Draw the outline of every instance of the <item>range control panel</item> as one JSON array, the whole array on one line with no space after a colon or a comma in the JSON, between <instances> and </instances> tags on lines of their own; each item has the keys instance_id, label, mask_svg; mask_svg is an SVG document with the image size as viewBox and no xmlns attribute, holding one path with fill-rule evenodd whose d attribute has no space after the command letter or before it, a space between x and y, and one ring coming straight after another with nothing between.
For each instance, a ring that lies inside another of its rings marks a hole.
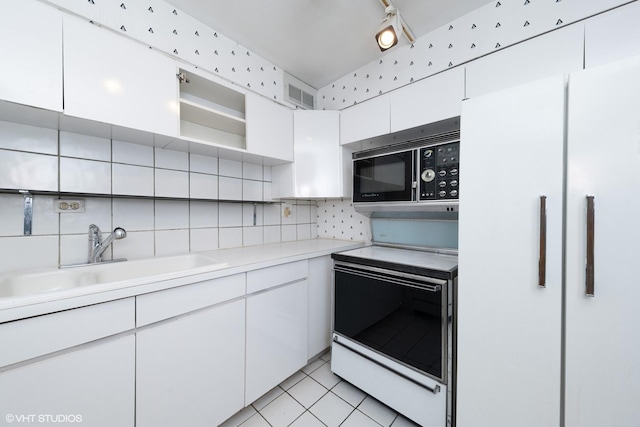
<instances>
[{"instance_id":1,"label":"range control panel","mask_svg":"<svg viewBox=\"0 0 640 427\"><path fill-rule=\"evenodd\" d=\"M419 182L419 201L432 200L457 200L459 196L459 142L454 142L445 144L428 147L420 148L419 153L419 169L420 173Z\"/></svg>"}]
</instances>

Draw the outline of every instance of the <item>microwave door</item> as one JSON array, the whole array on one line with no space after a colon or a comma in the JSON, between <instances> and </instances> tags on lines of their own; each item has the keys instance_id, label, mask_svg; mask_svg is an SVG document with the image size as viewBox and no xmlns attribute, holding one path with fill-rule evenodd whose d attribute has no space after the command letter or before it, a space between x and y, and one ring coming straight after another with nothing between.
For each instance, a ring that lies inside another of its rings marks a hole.
<instances>
[{"instance_id":1,"label":"microwave door","mask_svg":"<svg viewBox=\"0 0 640 427\"><path fill-rule=\"evenodd\" d=\"M413 151L404 151L379 156L354 160L354 189L353 196L354 202L374 202L413 201L414 166Z\"/></svg>"}]
</instances>

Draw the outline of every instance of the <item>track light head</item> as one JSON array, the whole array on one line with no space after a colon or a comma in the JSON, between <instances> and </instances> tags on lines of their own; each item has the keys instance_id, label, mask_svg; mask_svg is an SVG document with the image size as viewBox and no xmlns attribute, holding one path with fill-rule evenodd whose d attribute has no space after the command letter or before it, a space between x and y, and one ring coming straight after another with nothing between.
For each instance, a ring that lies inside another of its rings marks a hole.
<instances>
[{"instance_id":1,"label":"track light head","mask_svg":"<svg viewBox=\"0 0 640 427\"><path fill-rule=\"evenodd\" d=\"M384 52L397 44L401 33L405 35L410 42L414 42L415 38L413 34L401 17L396 7L388 0L382 0L385 7L385 17L382 21L379 30L375 36L376 41L381 51Z\"/></svg>"}]
</instances>

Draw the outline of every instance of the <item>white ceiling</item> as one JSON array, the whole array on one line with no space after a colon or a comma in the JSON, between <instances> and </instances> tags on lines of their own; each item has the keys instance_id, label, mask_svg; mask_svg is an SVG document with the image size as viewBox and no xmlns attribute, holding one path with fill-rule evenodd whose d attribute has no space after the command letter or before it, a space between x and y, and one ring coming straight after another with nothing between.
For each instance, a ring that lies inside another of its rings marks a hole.
<instances>
[{"instance_id":1,"label":"white ceiling","mask_svg":"<svg viewBox=\"0 0 640 427\"><path fill-rule=\"evenodd\" d=\"M385 12L380 0L166 0L170 4L185 12L313 87L319 89L347 74L383 56L373 39ZM419 37L472 11L489 3L489 0L394 0L393 2L415 35ZM407 43L405 38L400 43Z\"/></svg>"}]
</instances>

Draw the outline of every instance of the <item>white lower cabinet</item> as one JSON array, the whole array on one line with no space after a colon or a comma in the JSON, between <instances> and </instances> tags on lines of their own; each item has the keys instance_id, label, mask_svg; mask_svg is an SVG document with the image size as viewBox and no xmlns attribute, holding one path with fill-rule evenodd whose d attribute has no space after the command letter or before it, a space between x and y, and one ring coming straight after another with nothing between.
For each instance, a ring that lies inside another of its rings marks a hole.
<instances>
[{"instance_id":1,"label":"white lower cabinet","mask_svg":"<svg viewBox=\"0 0 640 427\"><path fill-rule=\"evenodd\" d=\"M114 339L109 339L50 357L0 373L0 407L2 411L1 425L19 424L60 425L85 425L95 427L134 427L135 383L135 339L132 334Z\"/></svg>"},{"instance_id":2,"label":"white lower cabinet","mask_svg":"<svg viewBox=\"0 0 640 427\"><path fill-rule=\"evenodd\" d=\"M246 376L245 404L249 405L291 375L306 365L307 360L307 280L302 280L264 291L247 297Z\"/></svg>"},{"instance_id":3,"label":"white lower cabinet","mask_svg":"<svg viewBox=\"0 0 640 427\"><path fill-rule=\"evenodd\" d=\"M329 347L331 342L332 320L331 316L332 312L332 271L333 263L330 256L325 256L309 259L308 294L308 348L307 357L310 359L319 354Z\"/></svg>"},{"instance_id":4,"label":"white lower cabinet","mask_svg":"<svg viewBox=\"0 0 640 427\"><path fill-rule=\"evenodd\" d=\"M218 425L244 407L245 304L245 300L241 299L221 304L187 315L149 326L137 332L136 373L136 427L155 427L184 425L209 427Z\"/></svg>"}]
</instances>

